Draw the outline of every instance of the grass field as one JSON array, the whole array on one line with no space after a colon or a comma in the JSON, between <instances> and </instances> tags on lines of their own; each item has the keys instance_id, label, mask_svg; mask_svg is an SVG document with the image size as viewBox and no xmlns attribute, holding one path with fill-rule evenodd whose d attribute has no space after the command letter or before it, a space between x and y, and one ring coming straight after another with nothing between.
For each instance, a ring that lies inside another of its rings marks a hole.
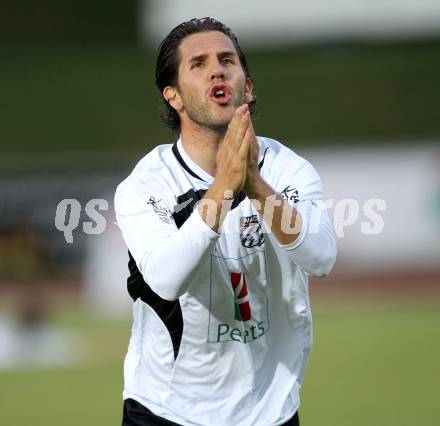
<instances>
[{"instance_id":1,"label":"grass field","mask_svg":"<svg viewBox=\"0 0 440 426\"><path fill-rule=\"evenodd\" d=\"M438 383L440 376L439 358L440 352L440 300L412 303L407 300L402 302L345 300L336 304L325 301L315 302L314 313L315 344L302 393L301 420L303 426L435 426L440 416ZM64 312L54 319L55 324L77 334L85 344L86 357L81 367L0 372L0 425L5 426L36 426L119 425L121 415L122 364L130 329L130 321L105 321L82 312Z\"/></svg>"}]
</instances>

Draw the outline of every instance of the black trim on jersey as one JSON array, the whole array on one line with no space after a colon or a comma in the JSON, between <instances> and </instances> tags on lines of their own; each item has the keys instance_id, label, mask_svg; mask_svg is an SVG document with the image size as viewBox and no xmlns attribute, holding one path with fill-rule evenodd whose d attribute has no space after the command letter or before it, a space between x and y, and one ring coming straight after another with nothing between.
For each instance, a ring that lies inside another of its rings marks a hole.
<instances>
[{"instance_id":1,"label":"black trim on jersey","mask_svg":"<svg viewBox=\"0 0 440 426\"><path fill-rule=\"evenodd\" d=\"M172 151L174 154L177 160L184 169L192 176L204 182L205 182L202 178L197 175L185 162L182 157L177 147L177 141L172 147ZM259 171L262 168L264 163L266 154L269 148L270 147L266 147L262 159L258 165Z\"/></svg>"},{"instance_id":2,"label":"black trim on jersey","mask_svg":"<svg viewBox=\"0 0 440 426\"><path fill-rule=\"evenodd\" d=\"M194 172L190 169L190 168L184 161L177 147L177 143L175 143L172 147L172 151L174 154L177 160L180 164L189 174L198 179L204 182L206 182Z\"/></svg>"},{"instance_id":3,"label":"black trim on jersey","mask_svg":"<svg viewBox=\"0 0 440 426\"><path fill-rule=\"evenodd\" d=\"M242 190L234 199L231 208L231 210L235 209L246 197L246 195Z\"/></svg>"},{"instance_id":4,"label":"black trim on jersey","mask_svg":"<svg viewBox=\"0 0 440 426\"><path fill-rule=\"evenodd\" d=\"M183 319L181 307L179 300L173 301L166 300L157 295L145 281L137 266L135 261L130 252L128 252L129 256L129 261L128 265L130 274L127 280L127 288L130 295L135 302L139 298L153 309L165 325L170 335L174 352L174 359L178 357L183 331Z\"/></svg>"},{"instance_id":5,"label":"black trim on jersey","mask_svg":"<svg viewBox=\"0 0 440 426\"><path fill-rule=\"evenodd\" d=\"M265 159L266 154L269 148L270 147L266 147L265 151L264 152L263 157L258 166L258 167L260 171L263 166Z\"/></svg>"},{"instance_id":6,"label":"black trim on jersey","mask_svg":"<svg viewBox=\"0 0 440 426\"><path fill-rule=\"evenodd\" d=\"M184 223L190 216L194 209L196 203L201 200L207 191L208 190L202 189L195 191L191 189L183 194L177 197L177 204L173 213L173 217L175 221L177 228L180 228ZM179 210L179 206L180 206L188 201L188 204L183 208Z\"/></svg>"},{"instance_id":7,"label":"black trim on jersey","mask_svg":"<svg viewBox=\"0 0 440 426\"><path fill-rule=\"evenodd\" d=\"M208 190L202 189L195 191L191 189L183 194L177 197L177 204L175 208L176 211L172 214L177 227L180 228L191 215L197 202L201 200L207 191ZM246 197L246 195L242 190L234 199L232 203L231 210L235 209ZM187 201L188 203L184 208L180 208L181 205L186 203Z\"/></svg>"}]
</instances>

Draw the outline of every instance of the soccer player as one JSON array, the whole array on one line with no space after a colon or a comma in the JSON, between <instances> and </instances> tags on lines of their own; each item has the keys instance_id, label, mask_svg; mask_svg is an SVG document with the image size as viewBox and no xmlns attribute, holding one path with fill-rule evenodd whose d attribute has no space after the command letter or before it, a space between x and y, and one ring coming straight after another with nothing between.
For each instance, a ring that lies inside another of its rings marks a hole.
<instances>
[{"instance_id":1,"label":"soccer player","mask_svg":"<svg viewBox=\"0 0 440 426\"><path fill-rule=\"evenodd\" d=\"M308 292L308 276L326 276L332 268L336 253L334 234L326 210L319 207L323 194L319 176L311 164L274 139L255 136L251 120L255 107L253 84L244 55L231 29L210 17L185 22L173 29L159 47L155 79L165 105L167 122L180 138L174 144L160 145L144 157L117 189L115 199L117 220L129 250L129 268L128 289L134 301L132 334L124 367L123 426L160 425L247 426L298 425L299 392L311 346L311 313Z\"/></svg>"}]
</instances>

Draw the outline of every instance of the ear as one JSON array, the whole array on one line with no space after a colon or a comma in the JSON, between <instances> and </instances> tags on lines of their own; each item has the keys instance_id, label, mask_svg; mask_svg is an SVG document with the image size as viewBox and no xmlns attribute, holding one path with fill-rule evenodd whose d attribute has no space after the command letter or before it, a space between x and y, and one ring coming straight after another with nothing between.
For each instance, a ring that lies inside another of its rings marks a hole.
<instances>
[{"instance_id":1,"label":"ear","mask_svg":"<svg viewBox=\"0 0 440 426\"><path fill-rule=\"evenodd\" d=\"M253 83L252 79L248 78L246 78L245 87L245 102L248 103L252 101L253 97Z\"/></svg>"},{"instance_id":2,"label":"ear","mask_svg":"<svg viewBox=\"0 0 440 426\"><path fill-rule=\"evenodd\" d=\"M178 91L176 87L170 86L166 86L168 87L165 87L162 93L164 98L168 102L170 106L176 110L177 112L181 111L183 107L183 103Z\"/></svg>"}]
</instances>

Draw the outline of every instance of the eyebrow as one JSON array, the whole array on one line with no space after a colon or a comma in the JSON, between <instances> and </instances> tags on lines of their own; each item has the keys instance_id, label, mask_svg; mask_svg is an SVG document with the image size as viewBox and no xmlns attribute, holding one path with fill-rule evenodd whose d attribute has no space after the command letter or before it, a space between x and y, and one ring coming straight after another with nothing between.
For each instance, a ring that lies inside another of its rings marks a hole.
<instances>
[{"instance_id":1,"label":"eyebrow","mask_svg":"<svg viewBox=\"0 0 440 426\"><path fill-rule=\"evenodd\" d=\"M189 63L192 63L198 61L203 61L209 55L205 54L202 54L193 56L189 59ZM221 58L229 56L238 56L238 54L236 52L232 51L224 51L217 54L217 56Z\"/></svg>"},{"instance_id":2,"label":"eyebrow","mask_svg":"<svg viewBox=\"0 0 440 426\"><path fill-rule=\"evenodd\" d=\"M223 52L220 52L222 53L218 54L219 57L234 56L238 56L238 54L236 52L232 51L227 51Z\"/></svg>"},{"instance_id":3,"label":"eyebrow","mask_svg":"<svg viewBox=\"0 0 440 426\"><path fill-rule=\"evenodd\" d=\"M205 54L199 54L201 55L196 55L192 57L189 59L189 63L192 63L198 61L202 61L208 56Z\"/></svg>"}]
</instances>

